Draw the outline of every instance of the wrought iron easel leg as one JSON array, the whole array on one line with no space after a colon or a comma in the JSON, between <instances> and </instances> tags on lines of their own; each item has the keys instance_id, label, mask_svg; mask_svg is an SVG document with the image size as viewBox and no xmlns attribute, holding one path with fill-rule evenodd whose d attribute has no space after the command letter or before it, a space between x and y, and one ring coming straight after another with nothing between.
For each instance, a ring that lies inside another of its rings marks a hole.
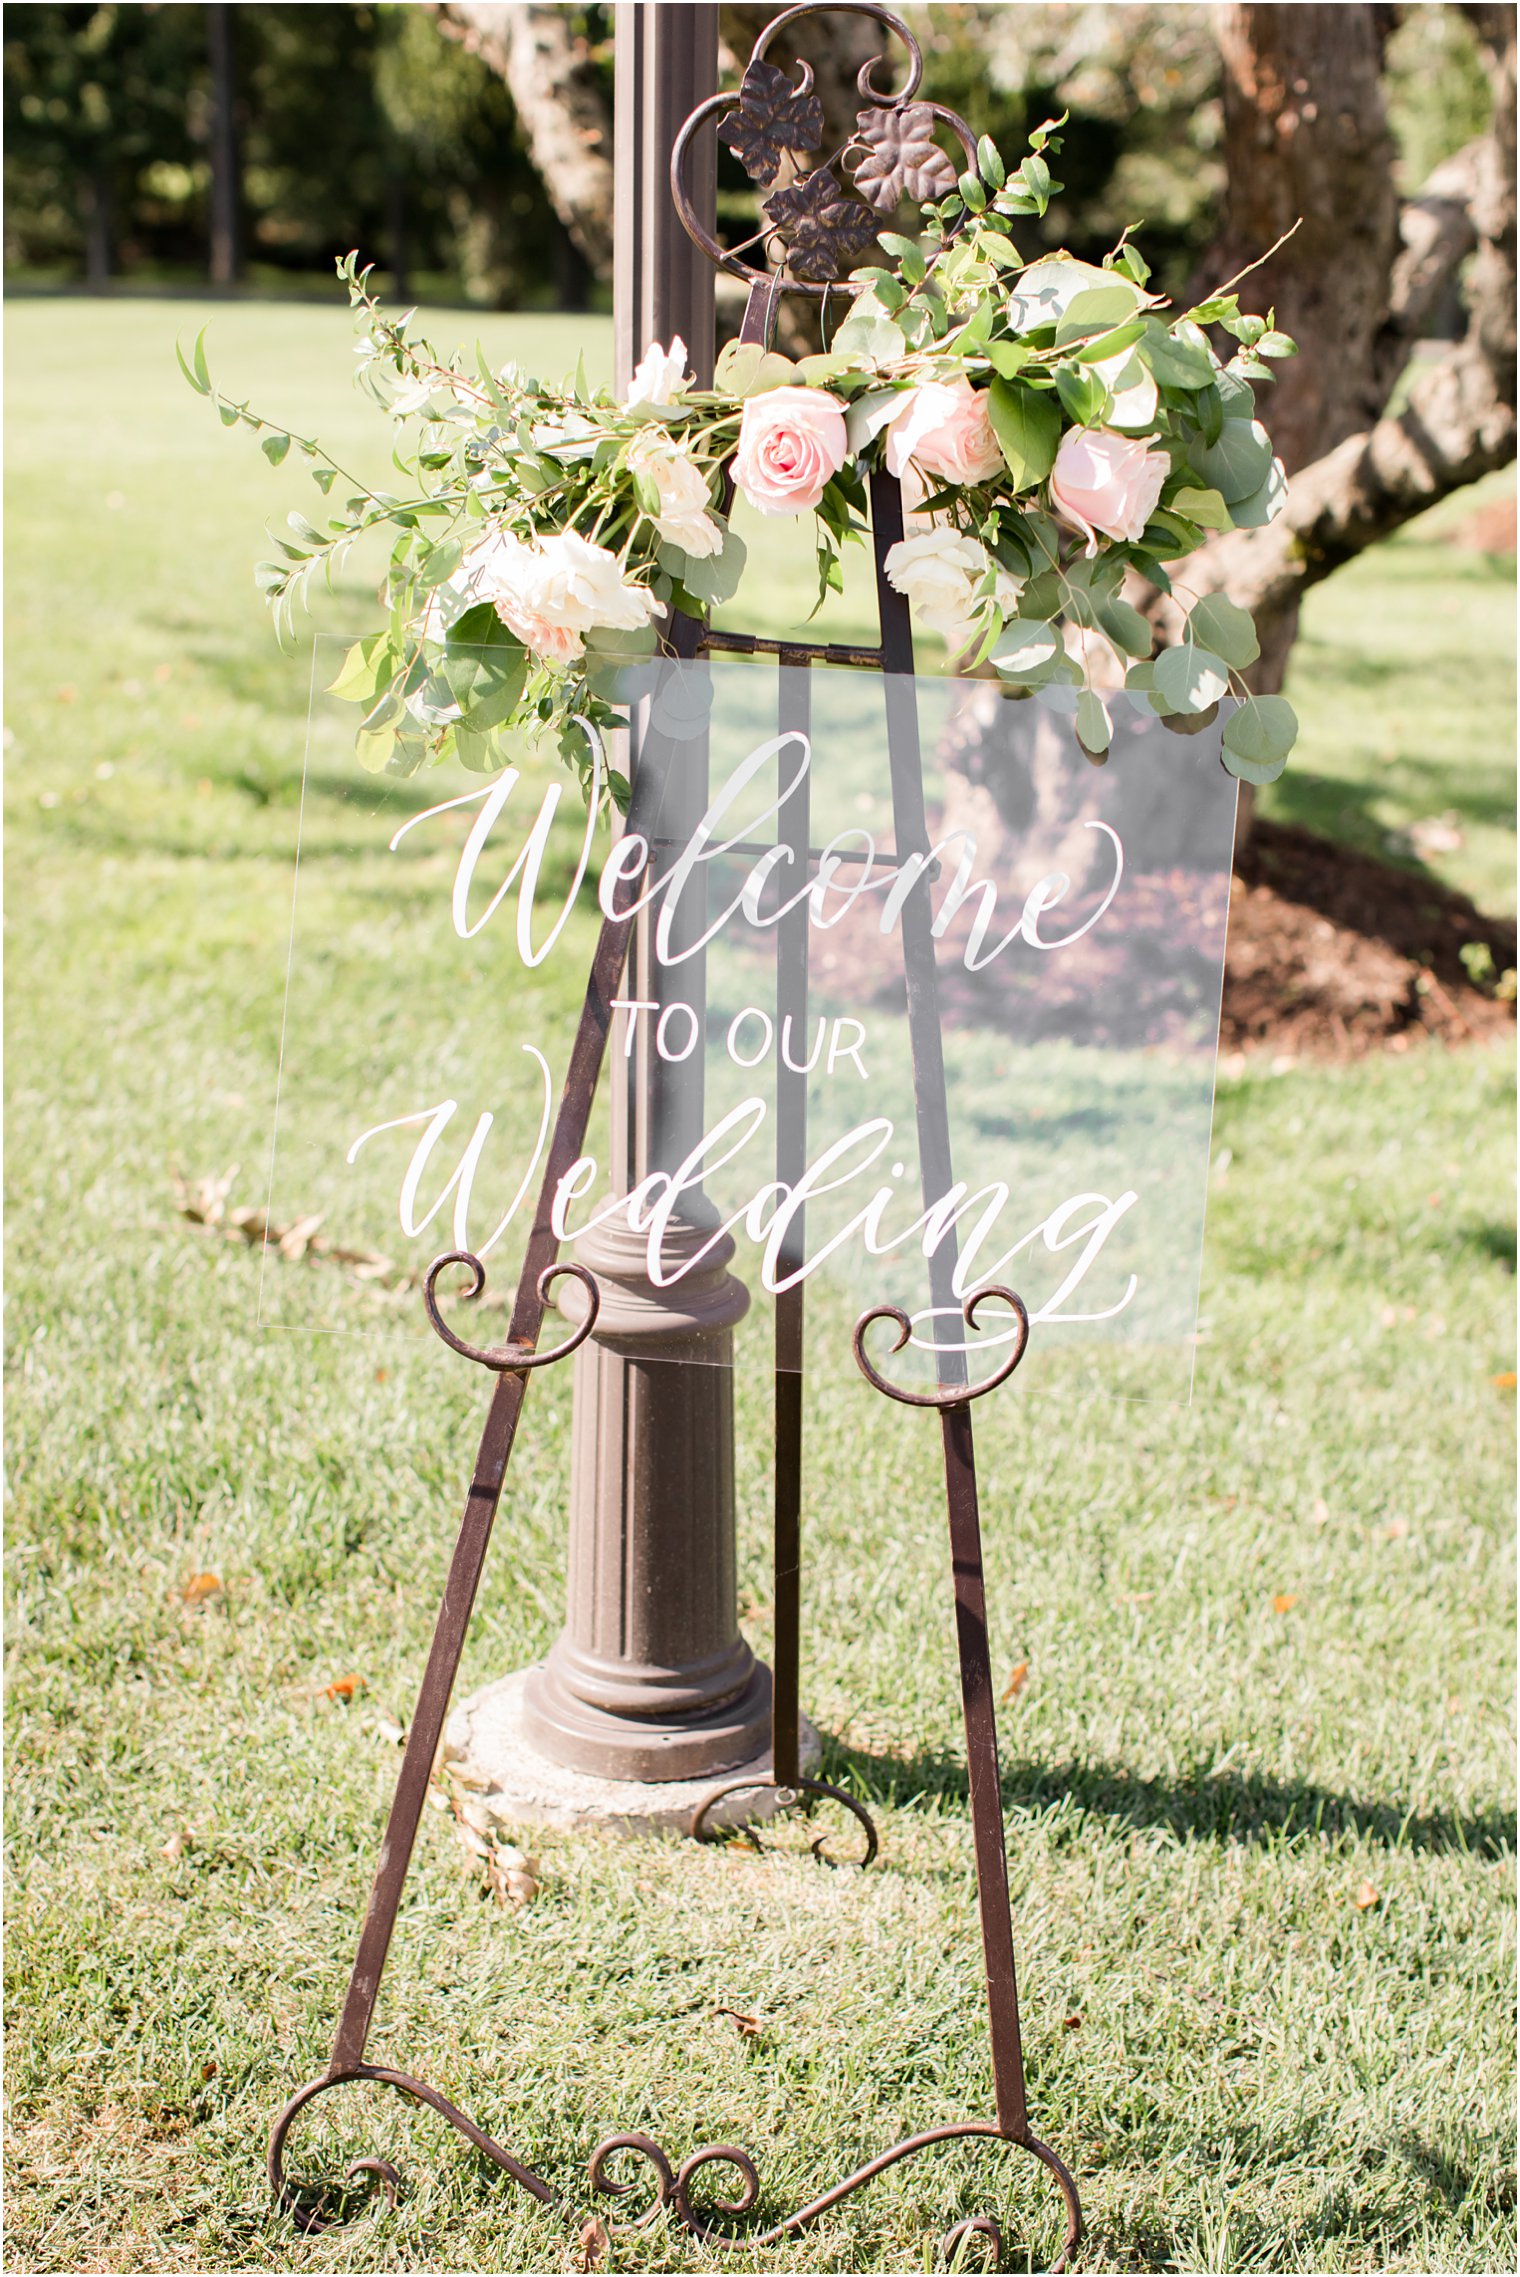
<instances>
[{"instance_id":1,"label":"wrought iron easel leg","mask_svg":"<svg viewBox=\"0 0 1520 2277\"><path fill-rule=\"evenodd\" d=\"M586 1338L595 1319L597 1292L590 1275L580 1266L557 1267L550 1212L559 1182L581 1152L630 928L626 920L608 917L601 928L505 1342L494 1350L468 1345L443 1326L433 1294L440 1269L456 1260L470 1267L476 1296L485 1281L479 1260L458 1252L437 1261L427 1277L428 1316L447 1342L497 1375L384 1836L357 1952L327 2071L301 2088L275 2120L268 2143L268 2176L278 2204L303 2207L305 2227L324 2226L311 2186L293 2186L286 2176L283 2149L298 2111L323 2092L357 2080L378 2081L430 2106L522 2187L545 2202L555 2196L550 2186L466 2118L445 2096L408 2074L365 2064L364 2055L391 1938L531 1372L566 1357ZM561 1272L572 1274L587 1286L589 1311L572 1335L550 1352L536 1353L550 1283ZM390 2195L398 2178L385 2161L364 2159L348 2171L378 2180Z\"/></svg>"},{"instance_id":2,"label":"wrought iron easel leg","mask_svg":"<svg viewBox=\"0 0 1520 2277\"><path fill-rule=\"evenodd\" d=\"M802 1774L800 1758L800 1610L805 1298L801 1282L776 1296L774 1326L773 1604L771 1770L768 1778L726 1782L704 1796L691 1817L690 1832L697 1840L712 1840L711 1813L726 1796L771 1790L811 1804L821 1799L840 1803L864 1830L865 1849L854 1865L869 1866L880 1847L876 1827L866 1807L834 1785ZM775 1174L778 1184L790 1186L802 1177L807 1162L810 915L805 901L786 912L777 929L776 1022L777 1049ZM803 769L779 810L778 838L792 857L781 871L789 899L808 875L811 830L811 769ZM778 727L781 735L808 733L811 722L808 649L782 648ZM804 1249L803 1213L798 1214L779 1262L783 1278L801 1262ZM833 1865L824 1835L812 1844L814 1855ZM778 761L784 776L790 747L784 744Z\"/></svg>"}]
</instances>

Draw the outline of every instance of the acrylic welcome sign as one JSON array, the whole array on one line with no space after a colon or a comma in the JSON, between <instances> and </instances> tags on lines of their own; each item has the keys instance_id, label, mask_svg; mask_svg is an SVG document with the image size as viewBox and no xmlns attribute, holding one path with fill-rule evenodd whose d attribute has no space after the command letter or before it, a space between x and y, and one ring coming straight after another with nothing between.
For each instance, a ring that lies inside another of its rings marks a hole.
<instances>
[{"instance_id":1,"label":"acrylic welcome sign","mask_svg":"<svg viewBox=\"0 0 1520 2277\"><path fill-rule=\"evenodd\" d=\"M624 686L635 728L632 801L615 830L555 755L475 776L453 761L402 781L358 772L347 727L320 695L313 706L272 1180L272 1222L318 1213L336 1245L390 1261L391 1300L350 1277L266 1269L261 1309L268 1323L338 1329L418 1316L414 1279L442 1249L472 1249L505 1293L521 1259L601 913L638 911L590 1134L553 1201L562 1256L612 1224L636 1239L656 1301L727 1248L752 1301L743 1354L779 1291L805 1292L811 1364L849 1364L849 1325L865 1306L894 1304L913 1324L895 1373L931 1381L967 1338L962 1301L988 1283L1016 1288L1033 1322L1025 1380L1080 1377L1133 1396L1186 1398L1191 1377L1235 802L1216 723L1188 736L1120 697L1108 762L1095 766L1050 700L1011 699L994 683L722 659L640 667ZM969 1338L972 1371L995 1364L1008 1316L989 1304ZM638 1114L606 1112L617 1060ZM583 763L604 782L609 758L587 727ZM335 676L337 649L317 659L317 685Z\"/></svg>"}]
</instances>

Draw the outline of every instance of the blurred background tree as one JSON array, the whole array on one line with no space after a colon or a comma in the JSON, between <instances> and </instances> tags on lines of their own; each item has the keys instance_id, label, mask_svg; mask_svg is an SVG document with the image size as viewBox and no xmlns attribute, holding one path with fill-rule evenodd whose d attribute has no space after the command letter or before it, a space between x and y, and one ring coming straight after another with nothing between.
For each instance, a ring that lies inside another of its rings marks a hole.
<instances>
[{"instance_id":1,"label":"blurred background tree","mask_svg":"<svg viewBox=\"0 0 1520 2277\"><path fill-rule=\"evenodd\" d=\"M105 5L36 5L10 10L4 26L6 261L12 283L197 283L216 267L260 290L324 283L333 254L359 243L395 276L395 290L502 307L576 306L607 291L612 64L609 7L349 4L201 6L113 0ZM1072 114L1062 165L1067 186L1039 230L1040 241L1095 256L1138 214L1161 287L1183 290L1215 238L1226 189L1227 78L1215 12L1200 6L974 4L906 8L923 42L934 95L1009 146L1052 111ZM1470 10L1432 3L1402 8L1277 9L1287 41L1306 12L1372 23L1398 186L1406 195L1486 128L1493 98ZM229 260L211 261L219 33L231 116L238 242ZM729 56L741 59L769 10L737 5L722 10ZM869 29L833 18L840 72L873 44Z\"/></svg>"},{"instance_id":2,"label":"blurred background tree","mask_svg":"<svg viewBox=\"0 0 1520 2277\"><path fill-rule=\"evenodd\" d=\"M1280 686L1305 588L1436 500L1515 455L1514 6L1466 5L960 5L904 10L924 44L929 90L1010 149L1042 118L1067 111L1061 192L1024 250L1060 245L1094 259L1136 220L1159 288L1180 296L1212 289L1298 223L1290 242L1245 282L1243 305L1276 314L1302 345L1261 408L1295 481L1288 514L1270 529L1215 540L1193 566L1193 582L1225 587L1257 617L1260 688ZM612 9L420 0L414 5L165 5L16 7L4 20L6 257L11 286L197 283L327 293L334 258L355 245L375 259L393 296L515 308L611 305ZM805 35L833 141L848 135L856 69L881 43L871 20L834 12L809 21ZM734 4L721 10L725 70L736 73L772 9ZM719 211L735 219L747 185L729 154L720 152Z\"/></svg>"}]
</instances>

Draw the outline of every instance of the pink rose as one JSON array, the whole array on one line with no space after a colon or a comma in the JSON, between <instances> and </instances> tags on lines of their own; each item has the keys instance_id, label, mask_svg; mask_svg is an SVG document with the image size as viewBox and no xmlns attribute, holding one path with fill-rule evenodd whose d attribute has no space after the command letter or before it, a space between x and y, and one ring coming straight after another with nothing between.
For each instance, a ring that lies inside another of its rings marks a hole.
<instances>
[{"instance_id":1,"label":"pink rose","mask_svg":"<svg viewBox=\"0 0 1520 2277\"><path fill-rule=\"evenodd\" d=\"M1069 430L1061 442L1050 480L1050 497L1055 508L1087 536L1086 554L1096 553L1098 533L1129 542L1138 541L1157 504L1171 465L1167 452L1149 447L1145 441L1106 429Z\"/></svg>"},{"instance_id":2,"label":"pink rose","mask_svg":"<svg viewBox=\"0 0 1520 2277\"><path fill-rule=\"evenodd\" d=\"M904 505L910 510L920 503L930 486L966 486L986 482L1003 467L1003 458L990 423L987 398L962 377L950 382L923 381L905 393L904 405L887 430L886 458L889 471L904 483Z\"/></svg>"},{"instance_id":3,"label":"pink rose","mask_svg":"<svg viewBox=\"0 0 1520 2277\"><path fill-rule=\"evenodd\" d=\"M827 482L844 464L848 449L844 406L831 394L803 386L786 386L749 396L744 403L739 443L733 463L734 478L740 492L759 513L770 516L791 515L817 508Z\"/></svg>"}]
</instances>

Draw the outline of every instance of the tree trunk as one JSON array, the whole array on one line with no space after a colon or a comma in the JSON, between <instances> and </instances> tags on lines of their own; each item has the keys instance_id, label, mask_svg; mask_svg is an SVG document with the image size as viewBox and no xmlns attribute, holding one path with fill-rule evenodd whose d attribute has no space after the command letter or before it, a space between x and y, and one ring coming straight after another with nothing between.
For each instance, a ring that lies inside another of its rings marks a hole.
<instances>
[{"instance_id":1,"label":"tree trunk","mask_svg":"<svg viewBox=\"0 0 1520 2277\"><path fill-rule=\"evenodd\" d=\"M1399 208L1380 80L1384 9L1359 4L1229 5L1219 13L1219 39L1224 71L1226 193L1223 230L1204 263L1203 287L1213 290L1299 224L1293 238L1240 286L1242 306L1263 313L1275 305L1278 325L1300 341L1300 355L1283 366L1262 414L1291 476L1380 414L1403 356L1388 339L1389 281L1399 246Z\"/></svg>"},{"instance_id":2,"label":"tree trunk","mask_svg":"<svg viewBox=\"0 0 1520 2277\"><path fill-rule=\"evenodd\" d=\"M233 285L242 273L240 226L239 163L235 108L236 92L234 7L214 4L207 7L208 54L211 86L209 275L215 285Z\"/></svg>"},{"instance_id":3,"label":"tree trunk","mask_svg":"<svg viewBox=\"0 0 1520 2277\"><path fill-rule=\"evenodd\" d=\"M82 183L82 198L85 239L86 280L91 290L102 290L109 282L113 267L113 198L109 162L102 156Z\"/></svg>"},{"instance_id":4,"label":"tree trunk","mask_svg":"<svg viewBox=\"0 0 1520 2277\"><path fill-rule=\"evenodd\" d=\"M613 237L612 114L607 95L582 41L578 40L565 7L495 4L495 0L446 0L438 10L441 29L459 39L505 79L535 168L559 219L594 272L605 279L612 277Z\"/></svg>"}]
</instances>

